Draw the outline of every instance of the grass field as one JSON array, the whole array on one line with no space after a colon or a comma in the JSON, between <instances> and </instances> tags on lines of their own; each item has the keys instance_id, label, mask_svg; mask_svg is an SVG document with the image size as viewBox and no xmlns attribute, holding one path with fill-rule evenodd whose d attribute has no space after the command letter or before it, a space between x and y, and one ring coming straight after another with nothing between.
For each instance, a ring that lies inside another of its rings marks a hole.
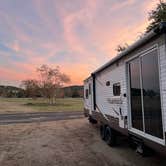
<instances>
[{"instance_id":1,"label":"grass field","mask_svg":"<svg viewBox=\"0 0 166 166\"><path fill-rule=\"evenodd\" d=\"M83 99L79 98L68 98L56 99L56 103L53 105L49 105L46 100L40 98L33 100L35 99L25 98L0 98L0 114L5 113L25 112L31 112L48 111L82 111L83 109Z\"/></svg>"}]
</instances>

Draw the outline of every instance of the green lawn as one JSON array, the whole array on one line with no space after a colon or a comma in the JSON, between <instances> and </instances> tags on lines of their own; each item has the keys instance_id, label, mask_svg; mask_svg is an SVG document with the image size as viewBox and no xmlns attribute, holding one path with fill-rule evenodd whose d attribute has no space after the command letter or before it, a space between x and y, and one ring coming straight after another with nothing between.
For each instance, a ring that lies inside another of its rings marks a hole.
<instances>
[{"instance_id":1,"label":"green lawn","mask_svg":"<svg viewBox=\"0 0 166 166\"><path fill-rule=\"evenodd\" d=\"M56 101L54 105L49 105L45 99L40 98L36 99L24 98L0 98L0 113L4 113L19 112L31 112L48 111L82 111L83 109L83 99L81 98L66 98L56 99Z\"/></svg>"}]
</instances>

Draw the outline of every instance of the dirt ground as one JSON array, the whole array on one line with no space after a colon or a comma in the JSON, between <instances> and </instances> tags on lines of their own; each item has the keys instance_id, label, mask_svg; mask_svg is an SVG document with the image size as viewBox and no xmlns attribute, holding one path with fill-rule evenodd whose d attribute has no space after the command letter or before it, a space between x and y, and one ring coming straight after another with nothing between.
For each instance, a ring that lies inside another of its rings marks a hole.
<instances>
[{"instance_id":1,"label":"dirt ground","mask_svg":"<svg viewBox=\"0 0 166 166\"><path fill-rule=\"evenodd\" d=\"M162 158L158 156L148 157L144 158L128 147L124 140L119 146L112 148L108 146L100 139L99 132L97 126L93 126L88 123L87 119L78 119L74 120L70 120L60 121L25 124L9 125L0 125L0 166L133 166L131 165L140 166L153 166L166 165L166 159Z\"/></svg>"}]
</instances>

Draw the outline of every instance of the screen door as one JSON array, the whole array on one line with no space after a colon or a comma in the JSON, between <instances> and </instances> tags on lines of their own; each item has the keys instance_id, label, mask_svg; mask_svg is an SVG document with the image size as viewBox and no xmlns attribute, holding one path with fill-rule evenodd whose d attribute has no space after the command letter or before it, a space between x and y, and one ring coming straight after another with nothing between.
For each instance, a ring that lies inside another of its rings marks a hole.
<instances>
[{"instance_id":1,"label":"screen door","mask_svg":"<svg viewBox=\"0 0 166 166\"><path fill-rule=\"evenodd\" d=\"M140 130L146 133L159 138L163 138L163 132L162 119L161 106L160 91L159 72L158 59L157 50L153 50L148 53L133 60L129 62L130 87L130 92L131 114L131 123L133 128Z\"/></svg>"}]
</instances>

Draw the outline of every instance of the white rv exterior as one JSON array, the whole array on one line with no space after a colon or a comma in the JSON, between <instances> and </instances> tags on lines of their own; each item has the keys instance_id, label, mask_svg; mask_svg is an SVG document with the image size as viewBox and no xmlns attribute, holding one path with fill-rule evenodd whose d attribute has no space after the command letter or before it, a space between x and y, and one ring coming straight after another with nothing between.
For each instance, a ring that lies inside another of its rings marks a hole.
<instances>
[{"instance_id":1,"label":"white rv exterior","mask_svg":"<svg viewBox=\"0 0 166 166\"><path fill-rule=\"evenodd\" d=\"M148 34L142 39L141 39L125 51L94 72L92 74L89 78L84 81L84 102L85 114L101 125L101 134L103 139L107 139L107 142L112 145L111 139L115 140L114 136L118 132L122 133L137 141L139 146L146 145L156 150L166 154L166 82L166 34L165 36L166 28L166 24L162 23L158 28Z\"/></svg>"},{"instance_id":2,"label":"white rv exterior","mask_svg":"<svg viewBox=\"0 0 166 166\"><path fill-rule=\"evenodd\" d=\"M84 107L85 113L84 111L85 116L88 116L88 114L92 114L92 112L91 112L93 109L93 93L92 86L93 84L92 77L87 78L84 82Z\"/></svg>"}]
</instances>

